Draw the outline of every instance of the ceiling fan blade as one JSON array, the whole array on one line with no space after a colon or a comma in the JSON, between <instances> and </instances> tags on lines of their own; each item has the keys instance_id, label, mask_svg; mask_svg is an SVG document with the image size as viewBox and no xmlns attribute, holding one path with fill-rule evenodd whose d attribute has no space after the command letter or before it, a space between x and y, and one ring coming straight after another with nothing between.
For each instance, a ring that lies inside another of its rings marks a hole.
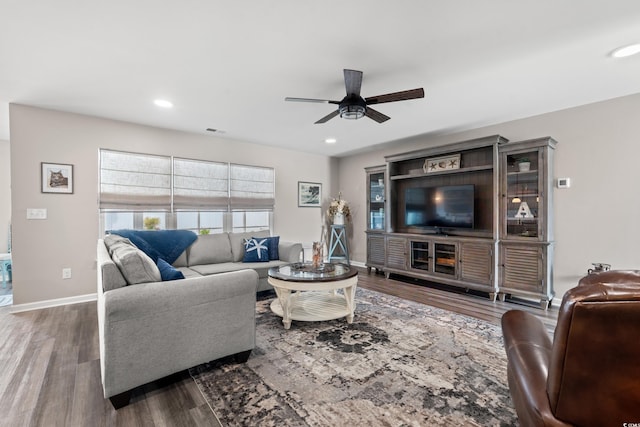
<instances>
[{"instance_id":1,"label":"ceiling fan blade","mask_svg":"<svg viewBox=\"0 0 640 427\"><path fill-rule=\"evenodd\" d=\"M333 112L322 118L314 123L315 124L320 124L325 123L329 120L335 117L339 114L339 110L334 110Z\"/></svg>"},{"instance_id":2,"label":"ceiling fan blade","mask_svg":"<svg viewBox=\"0 0 640 427\"><path fill-rule=\"evenodd\" d=\"M371 108L367 107L365 114L366 116L379 123L382 123L390 119L390 117L378 111Z\"/></svg>"},{"instance_id":3,"label":"ceiling fan blade","mask_svg":"<svg viewBox=\"0 0 640 427\"><path fill-rule=\"evenodd\" d=\"M344 69L344 75L345 85L347 96L353 95L360 96L360 92L362 83L362 78L363 74L362 71L352 70L348 69Z\"/></svg>"},{"instance_id":4,"label":"ceiling fan blade","mask_svg":"<svg viewBox=\"0 0 640 427\"><path fill-rule=\"evenodd\" d=\"M340 103L336 101L324 100L320 99L302 98L291 97L287 97L286 96L285 101L298 102L320 103Z\"/></svg>"},{"instance_id":5,"label":"ceiling fan blade","mask_svg":"<svg viewBox=\"0 0 640 427\"><path fill-rule=\"evenodd\" d=\"M366 104L376 104L399 101L421 98L424 98L424 88L417 88L419 89L414 89L381 95L365 98Z\"/></svg>"}]
</instances>

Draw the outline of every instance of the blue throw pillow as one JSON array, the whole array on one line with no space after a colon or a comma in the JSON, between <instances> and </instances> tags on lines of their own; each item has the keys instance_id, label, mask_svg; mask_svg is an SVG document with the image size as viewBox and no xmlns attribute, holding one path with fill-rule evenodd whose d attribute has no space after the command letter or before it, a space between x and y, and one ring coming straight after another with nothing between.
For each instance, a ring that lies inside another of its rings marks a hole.
<instances>
[{"instance_id":1,"label":"blue throw pillow","mask_svg":"<svg viewBox=\"0 0 640 427\"><path fill-rule=\"evenodd\" d=\"M185 278L182 272L176 269L170 264L163 259L158 257L157 265L161 275L162 281L168 281L181 279Z\"/></svg>"},{"instance_id":2,"label":"blue throw pillow","mask_svg":"<svg viewBox=\"0 0 640 427\"><path fill-rule=\"evenodd\" d=\"M279 260L279 242L280 236L271 236L273 237L262 238L258 238L252 237L258 240L265 239L267 240L265 244L268 248L269 254L269 260Z\"/></svg>"},{"instance_id":3,"label":"blue throw pillow","mask_svg":"<svg viewBox=\"0 0 640 427\"><path fill-rule=\"evenodd\" d=\"M266 243L267 238L252 238L250 239L245 239L245 252L243 262L269 262L269 249Z\"/></svg>"}]
</instances>

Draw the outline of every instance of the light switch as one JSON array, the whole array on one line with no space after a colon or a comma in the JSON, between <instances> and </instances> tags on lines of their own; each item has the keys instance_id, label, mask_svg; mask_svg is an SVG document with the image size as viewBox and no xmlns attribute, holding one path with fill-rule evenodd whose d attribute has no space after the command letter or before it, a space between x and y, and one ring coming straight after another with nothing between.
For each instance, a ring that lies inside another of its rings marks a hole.
<instances>
[{"instance_id":1,"label":"light switch","mask_svg":"<svg viewBox=\"0 0 640 427\"><path fill-rule=\"evenodd\" d=\"M47 209L45 208L27 208L26 218L28 219L32 219L43 220L47 219Z\"/></svg>"}]
</instances>

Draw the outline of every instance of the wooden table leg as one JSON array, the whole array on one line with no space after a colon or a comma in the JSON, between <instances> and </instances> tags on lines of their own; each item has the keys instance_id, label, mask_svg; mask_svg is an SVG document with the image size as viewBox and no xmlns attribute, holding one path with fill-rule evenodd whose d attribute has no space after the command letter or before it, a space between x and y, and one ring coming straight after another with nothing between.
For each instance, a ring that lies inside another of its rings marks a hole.
<instances>
[{"instance_id":1,"label":"wooden table leg","mask_svg":"<svg viewBox=\"0 0 640 427\"><path fill-rule=\"evenodd\" d=\"M349 313L346 317L347 323L351 324L353 322L354 316L355 304L356 284L345 288L344 289L344 294L347 306Z\"/></svg>"},{"instance_id":2,"label":"wooden table leg","mask_svg":"<svg viewBox=\"0 0 640 427\"><path fill-rule=\"evenodd\" d=\"M278 299L283 311L283 319L282 321L285 329L290 329L291 323L291 318L290 320L291 312L291 290L279 288L275 288Z\"/></svg>"}]
</instances>

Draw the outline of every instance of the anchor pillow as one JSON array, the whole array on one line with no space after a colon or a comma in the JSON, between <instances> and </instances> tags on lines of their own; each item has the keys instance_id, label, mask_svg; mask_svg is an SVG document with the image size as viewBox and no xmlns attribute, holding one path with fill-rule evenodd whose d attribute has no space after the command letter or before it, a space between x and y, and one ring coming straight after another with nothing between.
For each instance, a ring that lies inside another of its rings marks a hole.
<instances>
[{"instance_id":1,"label":"anchor pillow","mask_svg":"<svg viewBox=\"0 0 640 427\"><path fill-rule=\"evenodd\" d=\"M250 239L245 239L245 252L243 262L269 262L269 249L266 238L252 238Z\"/></svg>"}]
</instances>

